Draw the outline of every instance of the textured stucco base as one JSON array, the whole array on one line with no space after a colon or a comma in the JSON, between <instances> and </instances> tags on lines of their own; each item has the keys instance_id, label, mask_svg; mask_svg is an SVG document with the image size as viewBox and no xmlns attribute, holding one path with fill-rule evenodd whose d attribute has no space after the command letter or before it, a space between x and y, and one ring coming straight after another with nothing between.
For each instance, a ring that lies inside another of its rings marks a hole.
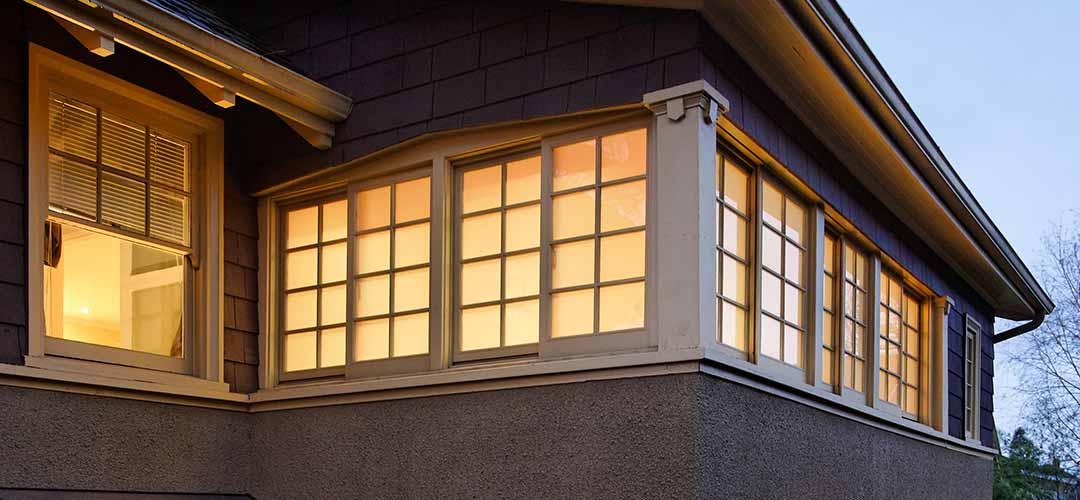
<instances>
[{"instance_id":1,"label":"textured stucco base","mask_svg":"<svg viewBox=\"0 0 1080 500\"><path fill-rule=\"evenodd\" d=\"M692 374L584 383L252 414L230 412L0 386L0 487L208 493L249 493L258 498L561 498L904 499L990 499L992 461L915 441L706 375Z\"/></svg>"}]
</instances>

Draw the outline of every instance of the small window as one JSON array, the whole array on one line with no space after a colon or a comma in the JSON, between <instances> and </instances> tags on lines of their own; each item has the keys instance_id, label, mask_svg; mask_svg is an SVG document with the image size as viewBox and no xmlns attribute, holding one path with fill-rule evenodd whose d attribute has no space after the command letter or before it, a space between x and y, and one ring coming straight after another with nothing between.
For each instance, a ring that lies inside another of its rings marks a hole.
<instances>
[{"instance_id":1,"label":"small window","mask_svg":"<svg viewBox=\"0 0 1080 500\"><path fill-rule=\"evenodd\" d=\"M964 348L965 358L965 393L965 434L968 439L979 439L979 376L980 372L979 365L980 354L979 345L979 338L981 334L981 326L974 318L967 316L965 322L965 343Z\"/></svg>"},{"instance_id":2,"label":"small window","mask_svg":"<svg viewBox=\"0 0 1080 500\"><path fill-rule=\"evenodd\" d=\"M552 153L550 270L551 274L550 323L550 338L575 337L600 333L642 329L645 325L646 225L646 130L640 129L554 147Z\"/></svg>"},{"instance_id":3,"label":"small window","mask_svg":"<svg viewBox=\"0 0 1080 500\"><path fill-rule=\"evenodd\" d=\"M844 282L842 295L843 305L842 345L843 349L842 367L844 387L859 392L864 392L866 357L866 335L868 315L867 310L868 270L868 261L866 255L848 242L844 240L843 269Z\"/></svg>"},{"instance_id":4,"label":"small window","mask_svg":"<svg viewBox=\"0 0 1080 500\"><path fill-rule=\"evenodd\" d=\"M731 158L719 152L716 156L715 188L717 209L717 286L718 342L742 351L747 351L748 320L750 316L749 289L749 249L751 224L749 205L750 174L748 169Z\"/></svg>"},{"instance_id":5,"label":"small window","mask_svg":"<svg viewBox=\"0 0 1080 500\"><path fill-rule=\"evenodd\" d=\"M906 288L900 280L882 271L880 279L879 346L879 398L883 401L899 407L906 417L918 419L919 415L921 361L920 356L920 347L922 343L921 301L916 294Z\"/></svg>"},{"instance_id":6,"label":"small window","mask_svg":"<svg viewBox=\"0 0 1080 500\"><path fill-rule=\"evenodd\" d=\"M761 189L762 195L760 215L762 221L759 257L761 262L760 287L760 320L759 329L761 354L799 368L804 366L804 344L806 336L806 295L805 280L807 233L807 212L802 204L770 181L763 179Z\"/></svg>"},{"instance_id":7,"label":"small window","mask_svg":"<svg viewBox=\"0 0 1080 500\"><path fill-rule=\"evenodd\" d=\"M843 302L838 296L838 288L836 284L836 269L840 267L838 260L839 255L837 251L838 239L832 233L825 233L823 256L823 289L822 306L823 310L822 355L822 382L830 386L836 385L836 375L839 371L837 361L837 335L841 328L837 326L837 314L836 305Z\"/></svg>"},{"instance_id":8,"label":"small window","mask_svg":"<svg viewBox=\"0 0 1080 500\"><path fill-rule=\"evenodd\" d=\"M525 157L464 168L459 171L458 248L459 276L457 294L459 306L457 348L458 354L486 351L492 355L534 353L539 340L540 318L541 157L533 154Z\"/></svg>"},{"instance_id":9,"label":"small window","mask_svg":"<svg viewBox=\"0 0 1080 500\"><path fill-rule=\"evenodd\" d=\"M184 259L191 254L191 143L104 108L51 91L48 96L48 220L45 226L46 255L43 276L45 331L50 352L172 371L190 370L190 337L187 324L189 270ZM139 355L117 355L118 349Z\"/></svg>"}]
</instances>

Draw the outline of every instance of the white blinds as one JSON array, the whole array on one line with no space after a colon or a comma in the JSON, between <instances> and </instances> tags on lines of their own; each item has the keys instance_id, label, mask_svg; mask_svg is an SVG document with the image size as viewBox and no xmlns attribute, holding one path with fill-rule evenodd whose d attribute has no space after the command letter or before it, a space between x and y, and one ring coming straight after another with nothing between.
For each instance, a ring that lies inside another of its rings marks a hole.
<instances>
[{"instance_id":1,"label":"white blinds","mask_svg":"<svg viewBox=\"0 0 1080 500\"><path fill-rule=\"evenodd\" d=\"M49 104L49 195L50 209L146 237L163 240L187 246L190 242L190 144L159 131L52 92Z\"/></svg>"}]
</instances>

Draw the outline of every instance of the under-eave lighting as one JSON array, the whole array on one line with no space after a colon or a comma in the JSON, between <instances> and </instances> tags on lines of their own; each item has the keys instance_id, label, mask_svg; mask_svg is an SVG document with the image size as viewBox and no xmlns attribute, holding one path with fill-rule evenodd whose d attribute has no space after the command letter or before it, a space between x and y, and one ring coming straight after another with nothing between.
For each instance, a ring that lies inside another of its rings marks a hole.
<instances>
[{"instance_id":1,"label":"under-eave lighting","mask_svg":"<svg viewBox=\"0 0 1080 500\"><path fill-rule=\"evenodd\" d=\"M25 2L45 11L55 16L92 32L97 31L96 28L63 13L34 1L35 0L25 0Z\"/></svg>"},{"instance_id":2,"label":"under-eave lighting","mask_svg":"<svg viewBox=\"0 0 1080 500\"><path fill-rule=\"evenodd\" d=\"M179 41L146 26L117 12L112 12L113 17L144 32L176 46L215 64L225 69L233 69L231 66L211 56L193 48Z\"/></svg>"}]
</instances>

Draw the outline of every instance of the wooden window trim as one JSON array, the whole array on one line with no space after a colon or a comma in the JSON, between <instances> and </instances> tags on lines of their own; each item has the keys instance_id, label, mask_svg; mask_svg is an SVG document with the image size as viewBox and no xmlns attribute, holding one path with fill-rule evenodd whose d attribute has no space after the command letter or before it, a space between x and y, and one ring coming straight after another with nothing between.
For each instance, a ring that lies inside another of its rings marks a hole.
<instances>
[{"instance_id":1,"label":"wooden window trim","mask_svg":"<svg viewBox=\"0 0 1080 500\"><path fill-rule=\"evenodd\" d=\"M131 366L136 370L176 372L219 383L215 387L224 388L221 304L223 285L223 123L217 119L34 44L30 44L29 73L29 188L27 204L28 241L41 241L44 236L44 222L49 218L94 228L98 226L48 210L48 93L55 92L121 115L188 141L191 145L190 247L167 243L150 237L138 237L108 228L110 235L189 255L185 265L185 344L185 357L181 360L146 354L46 337L44 329L42 250L42 245L28 245L28 303L29 359L57 356Z\"/></svg>"}]
</instances>

